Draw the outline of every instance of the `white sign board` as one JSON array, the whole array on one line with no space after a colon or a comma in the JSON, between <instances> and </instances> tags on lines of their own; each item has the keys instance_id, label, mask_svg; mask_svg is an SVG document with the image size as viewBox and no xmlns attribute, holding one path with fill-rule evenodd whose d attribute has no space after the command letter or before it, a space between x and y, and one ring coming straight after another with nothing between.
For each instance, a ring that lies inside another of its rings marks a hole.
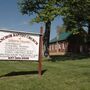
<instances>
[{"instance_id":1,"label":"white sign board","mask_svg":"<svg viewBox=\"0 0 90 90\"><path fill-rule=\"evenodd\" d=\"M40 35L38 34L32 34L28 33L20 32L6 31L0 30L0 60L34 60L38 61L39 57L39 41Z\"/></svg>"}]
</instances>

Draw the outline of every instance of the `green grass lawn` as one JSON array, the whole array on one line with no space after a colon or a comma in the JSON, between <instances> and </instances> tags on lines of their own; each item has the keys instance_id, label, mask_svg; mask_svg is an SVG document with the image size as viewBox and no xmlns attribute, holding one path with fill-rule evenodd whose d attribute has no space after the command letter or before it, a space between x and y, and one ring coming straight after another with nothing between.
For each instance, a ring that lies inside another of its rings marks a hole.
<instances>
[{"instance_id":1,"label":"green grass lawn","mask_svg":"<svg viewBox=\"0 0 90 90\"><path fill-rule=\"evenodd\" d=\"M38 75L37 70L38 66L37 62L21 61L0 61L0 90L90 90L90 58L86 59L76 60L72 60L58 61L54 62L46 60L47 61L43 61L43 74L41 78L38 77Z\"/></svg>"}]
</instances>

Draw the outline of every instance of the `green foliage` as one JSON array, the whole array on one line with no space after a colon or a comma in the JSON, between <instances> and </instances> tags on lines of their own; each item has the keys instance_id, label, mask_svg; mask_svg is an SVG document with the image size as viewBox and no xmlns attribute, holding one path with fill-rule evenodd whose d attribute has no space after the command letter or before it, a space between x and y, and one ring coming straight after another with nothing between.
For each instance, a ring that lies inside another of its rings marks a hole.
<instances>
[{"instance_id":1,"label":"green foliage","mask_svg":"<svg viewBox=\"0 0 90 90\"><path fill-rule=\"evenodd\" d=\"M71 31L73 30L75 32L79 31L79 28L81 28L85 26L87 26L87 28L90 23L90 14L89 10L90 12L89 6L90 8L90 1L88 0L19 0L18 5L19 3L19 8L22 14L26 14L31 15L35 13L36 14L35 18L32 19L33 22L43 22L47 23L46 22L54 20L54 18L58 16L58 15L62 15L63 16L64 24L66 25L67 29L67 30Z\"/></svg>"},{"instance_id":2,"label":"green foliage","mask_svg":"<svg viewBox=\"0 0 90 90\"><path fill-rule=\"evenodd\" d=\"M79 32L81 30L79 29L85 26L89 27L86 25L88 24L88 20L90 16L90 11L89 13L90 8L89 10L90 5L90 1L88 0L65 0L63 3L62 12L63 17L64 15L64 23L67 27L67 30L72 31L72 29L75 33L75 31Z\"/></svg>"},{"instance_id":3,"label":"green foliage","mask_svg":"<svg viewBox=\"0 0 90 90\"><path fill-rule=\"evenodd\" d=\"M31 21L36 22L45 22L54 20L54 18L58 15L60 15L60 7L57 7L56 2L57 4L57 0L19 0L18 2L19 8L22 14L26 14L31 15L35 13L36 15L36 17Z\"/></svg>"}]
</instances>

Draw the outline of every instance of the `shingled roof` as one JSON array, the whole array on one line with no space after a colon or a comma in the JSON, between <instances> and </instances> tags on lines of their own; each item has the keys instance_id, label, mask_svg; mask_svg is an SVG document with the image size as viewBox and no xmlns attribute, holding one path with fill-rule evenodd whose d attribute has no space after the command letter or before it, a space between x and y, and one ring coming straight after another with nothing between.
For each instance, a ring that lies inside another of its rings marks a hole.
<instances>
[{"instance_id":1,"label":"shingled roof","mask_svg":"<svg viewBox=\"0 0 90 90\"><path fill-rule=\"evenodd\" d=\"M56 37L50 40L50 43L54 43L58 41L63 41L68 39L68 38L71 34L71 32L63 32L59 34L58 37Z\"/></svg>"}]
</instances>

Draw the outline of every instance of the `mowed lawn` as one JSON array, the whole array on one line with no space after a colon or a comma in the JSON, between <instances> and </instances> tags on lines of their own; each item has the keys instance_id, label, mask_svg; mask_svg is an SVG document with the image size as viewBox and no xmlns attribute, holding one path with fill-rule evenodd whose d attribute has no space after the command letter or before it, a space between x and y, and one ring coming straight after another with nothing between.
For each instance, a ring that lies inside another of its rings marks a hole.
<instances>
[{"instance_id":1,"label":"mowed lawn","mask_svg":"<svg viewBox=\"0 0 90 90\"><path fill-rule=\"evenodd\" d=\"M38 64L37 62L21 61L0 61L0 90L90 90L90 58L86 59L76 60L74 60L58 61L54 62L46 60L47 61L43 61L43 74L41 78L38 77L37 68L38 70Z\"/></svg>"}]
</instances>

